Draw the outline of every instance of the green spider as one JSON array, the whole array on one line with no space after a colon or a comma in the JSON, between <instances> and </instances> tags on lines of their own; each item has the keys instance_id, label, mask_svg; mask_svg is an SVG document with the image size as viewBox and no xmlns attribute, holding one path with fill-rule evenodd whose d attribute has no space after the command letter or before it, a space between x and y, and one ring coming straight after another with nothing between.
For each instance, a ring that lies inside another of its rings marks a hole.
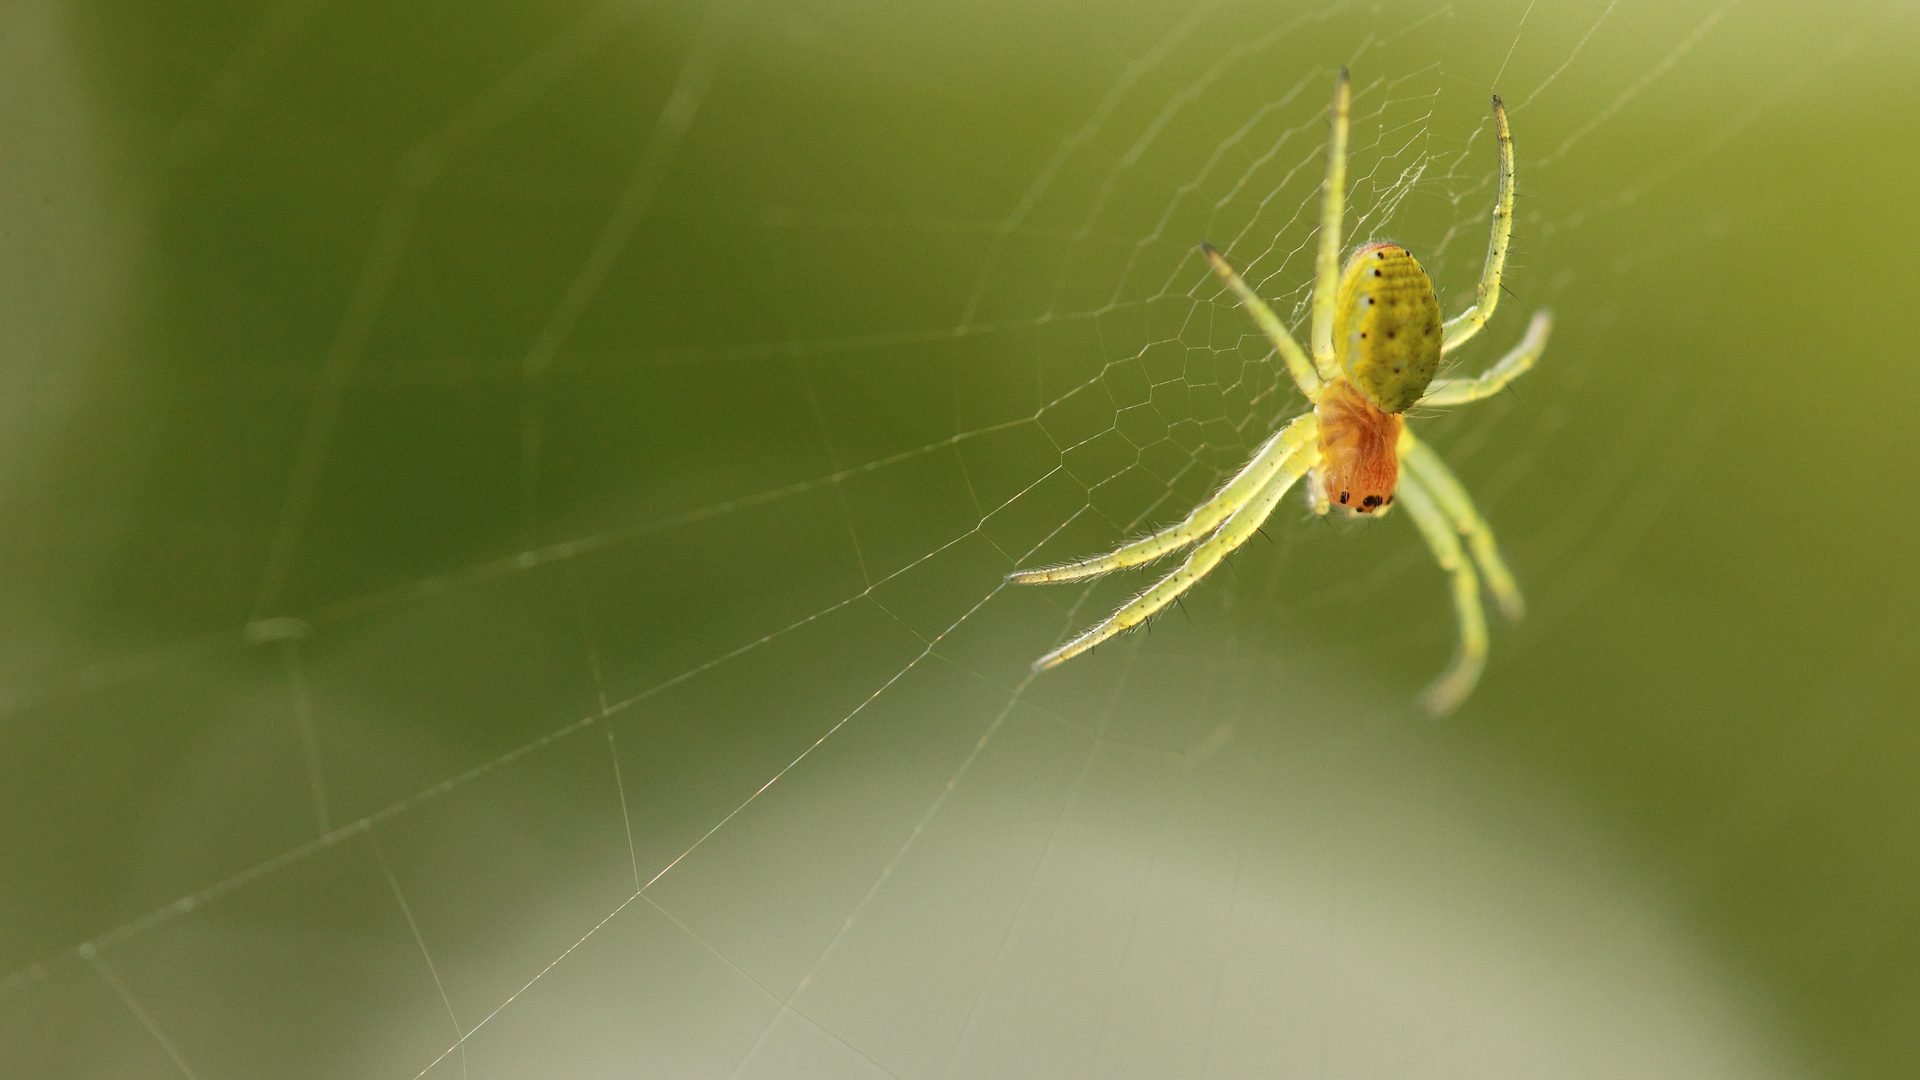
<instances>
[{"instance_id":1,"label":"green spider","mask_svg":"<svg viewBox=\"0 0 1920 1080\"><path fill-rule=\"evenodd\" d=\"M1036 671L1055 666L1146 620L1172 602L1254 534L1294 483L1307 476L1315 513L1325 514L1336 504L1352 514L1379 515L1400 500L1451 580L1461 645L1450 667L1423 693L1422 704L1435 717L1451 712L1473 690L1485 665L1489 637L1480 594L1482 577L1504 615L1517 620L1525 610L1518 587L1498 551L1491 530L1450 468L1404 427L1406 409L1458 405L1490 396L1533 366L1551 330L1551 313L1538 311L1519 345L1476 378L1435 378L1443 357L1474 336L1494 313L1509 242L1514 195L1513 151L1506 113L1498 95L1492 100L1499 145L1499 182L1489 250L1473 307L1443 323L1430 279L1410 252L1395 243L1368 243L1355 251L1341 270L1340 257L1351 90L1344 67L1336 78L1311 309L1312 356L1301 348L1275 313L1211 245L1201 245L1206 259L1273 345L1313 410L1294 419L1268 440L1241 471L1179 523L1098 557L1010 574L1007 580L1022 584L1083 579L1152 561L1198 543L1186 562L1098 624L1035 662Z\"/></svg>"}]
</instances>

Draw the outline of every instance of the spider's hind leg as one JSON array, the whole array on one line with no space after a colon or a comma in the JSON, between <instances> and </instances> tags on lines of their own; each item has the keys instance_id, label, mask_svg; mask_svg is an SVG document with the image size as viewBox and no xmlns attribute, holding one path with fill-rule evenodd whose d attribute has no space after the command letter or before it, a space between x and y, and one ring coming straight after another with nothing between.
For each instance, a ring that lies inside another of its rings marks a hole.
<instances>
[{"instance_id":1,"label":"spider's hind leg","mask_svg":"<svg viewBox=\"0 0 1920 1080\"><path fill-rule=\"evenodd\" d=\"M1209 244L1203 243L1201 247L1203 254L1216 274L1237 297L1241 305L1282 358L1292 379L1304 395L1311 401L1317 400L1322 390L1323 380L1314 363L1291 336L1281 319L1220 253Z\"/></svg>"},{"instance_id":2,"label":"spider's hind leg","mask_svg":"<svg viewBox=\"0 0 1920 1080\"><path fill-rule=\"evenodd\" d=\"M1473 306L1443 324L1443 353L1455 349L1474 336L1489 319L1498 303L1502 275L1509 247L1514 201L1514 154L1507 115L1501 99L1495 94L1492 102L1499 157L1498 183L1488 251Z\"/></svg>"},{"instance_id":3,"label":"spider's hind leg","mask_svg":"<svg viewBox=\"0 0 1920 1080\"><path fill-rule=\"evenodd\" d=\"M1552 312L1543 309L1535 313L1521 342L1479 376L1440 378L1433 381L1420 404L1435 406L1463 404L1491 396L1503 389L1513 380L1530 369L1543 351L1552 327Z\"/></svg>"},{"instance_id":4,"label":"spider's hind leg","mask_svg":"<svg viewBox=\"0 0 1920 1080\"><path fill-rule=\"evenodd\" d=\"M1315 260L1315 279L1312 293L1310 342L1314 363L1323 379L1330 381L1342 375L1333 343L1333 330L1341 265L1346 170L1352 96L1348 70L1344 66L1337 71L1333 98L1330 107L1326 174L1322 187L1322 214Z\"/></svg>"}]
</instances>

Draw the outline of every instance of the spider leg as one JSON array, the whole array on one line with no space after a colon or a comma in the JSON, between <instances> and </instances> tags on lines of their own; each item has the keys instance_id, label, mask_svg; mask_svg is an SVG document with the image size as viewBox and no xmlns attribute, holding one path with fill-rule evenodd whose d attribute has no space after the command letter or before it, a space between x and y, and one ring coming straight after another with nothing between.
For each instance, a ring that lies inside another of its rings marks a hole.
<instances>
[{"instance_id":1,"label":"spider leg","mask_svg":"<svg viewBox=\"0 0 1920 1080\"><path fill-rule=\"evenodd\" d=\"M1298 448L1251 501L1237 509L1228 520L1179 567L1088 631L1034 662L1034 670L1045 670L1073 657L1146 620L1180 596L1255 533L1287 491L1318 459L1317 448Z\"/></svg>"},{"instance_id":2,"label":"spider leg","mask_svg":"<svg viewBox=\"0 0 1920 1080\"><path fill-rule=\"evenodd\" d=\"M1462 404L1490 396L1530 369L1543 351L1552 326L1552 313L1543 309L1534 314L1525 336L1514 348L1479 376L1470 378L1441 378L1433 381L1421 404L1440 406Z\"/></svg>"},{"instance_id":3,"label":"spider leg","mask_svg":"<svg viewBox=\"0 0 1920 1080\"><path fill-rule=\"evenodd\" d=\"M1422 693L1422 705L1435 719L1450 713L1474 688L1483 670L1488 647L1487 625L1480 599L1478 578L1453 528L1417 475L1410 471L1401 475L1396 493L1427 542L1440 567L1452 575L1453 596L1460 637L1458 652L1449 668Z\"/></svg>"},{"instance_id":4,"label":"spider leg","mask_svg":"<svg viewBox=\"0 0 1920 1080\"><path fill-rule=\"evenodd\" d=\"M1506 111L1500 98L1496 94L1493 98L1493 111L1499 146L1499 170L1497 191L1489 249L1473 307L1443 324L1442 354L1462 344L1475 335L1491 316L1498 301L1501 278L1509 246L1514 200L1514 155Z\"/></svg>"},{"instance_id":5,"label":"spider leg","mask_svg":"<svg viewBox=\"0 0 1920 1080\"><path fill-rule=\"evenodd\" d=\"M1283 358L1292 379L1309 400L1317 401L1321 392L1322 380L1306 353L1292 337L1276 313L1211 245L1202 243L1202 251L1216 273L1237 296L1242 306Z\"/></svg>"},{"instance_id":6,"label":"spider leg","mask_svg":"<svg viewBox=\"0 0 1920 1080\"><path fill-rule=\"evenodd\" d=\"M1315 265L1315 279L1312 292L1311 341L1314 361L1322 377L1330 381L1341 374L1332 342L1343 233L1344 189L1350 118L1351 93L1348 71L1343 67L1338 70L1330 114L1327 172L1323 183L1322 214Z\"/></svg>"},{"instance_id":7,"label":"spider leg","mask_svg":"<svg viewBox=\"0 0 1920 1080\"><path fill-rule=\"evenodd\" d=\"M1468 493L1452 471L1431 447L1415 439L1403 430L1400 452L1402 463L1466 542L1469 551L1503 615L1510 620L1519 620L1524 614L1524 600L1511 572L1500 555L1491 528L1475 507Z\"/></svg>"},{"instance_id":8,"label":"spider leg","mask_svg":"<svg viewBox=\"0 0 1920 1080\"><path fill-rule=\"evenodd\" d=\"M1078 580L1149 562L1197 542L1215 530L1219 524L1254 499L1299 449L1314 441L1318 431L1314 413L1310 412L1296 418L1264 444L1250 462L1213 497L1193 509L1182 522L1122 546L1111 553L1070 563L1015 572L1006 576L1009 583L1022 584Z\"/></svg>"}]
</instances>

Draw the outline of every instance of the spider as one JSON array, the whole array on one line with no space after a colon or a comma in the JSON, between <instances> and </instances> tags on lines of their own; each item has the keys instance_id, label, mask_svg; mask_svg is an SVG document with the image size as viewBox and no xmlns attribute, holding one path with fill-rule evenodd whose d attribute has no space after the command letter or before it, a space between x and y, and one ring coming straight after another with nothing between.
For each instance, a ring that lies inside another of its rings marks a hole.
<instances>
[{"instance_id":1,"label":"spider","mask_svg":"<svg viewBox=\"0 0 1920 1080\"><path fill-rule=\"evenodd\" d=\"M1484 667L1489 638L1480 593L1483 582L1509 620L1523 615L1523 599L1486 523L1455 476L1434 451L1407 431L1402 417L1410 407L1454 406L1491 396L1530 368L1543 350L1552 325L1550 311L1537 311L1520 343L1476 378L1435 378L1443 357L1477 334L1495 310L1510 234L1514 195L1514 157L1506 112L1498 95L1491 99L1499 152L1499 179L1489 249L1473 307L1443 323L1431 281L1409 250L1393 242L1367 242L1339 266L1351 92L1346 69L1336 75L1311 306L1311 358L1250 286L1211 245L1200 245L1207 261L1276 350L1313 409L1293 419L1264 443L1240 472L1178 523L1098 557L1009 574L1008 581L1021 584L1078 580L1146 563L1199 544L1179 567L1089 630L1034 662L1036 671L1053 667L1150 618L1189 589L1256 532L1293 484L1306 476L1314 513L1324 515L1336 504L1352 515L1379 516L1397 504L1405 507L1442 569L1450 573L1460 641L1453 662L1422 694L1422 706L1436 718L1452 711L1474 688Z\"/></svg>"}]
</instances>

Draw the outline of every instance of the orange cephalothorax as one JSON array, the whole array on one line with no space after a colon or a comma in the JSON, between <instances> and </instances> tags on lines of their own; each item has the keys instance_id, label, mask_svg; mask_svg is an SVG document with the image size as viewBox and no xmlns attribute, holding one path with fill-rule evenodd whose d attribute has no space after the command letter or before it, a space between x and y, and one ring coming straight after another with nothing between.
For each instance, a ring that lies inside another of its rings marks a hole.
<instances>
[{"instance_id":1,"label":"orange cephalothorax","mask_svg":"<svg viewBox=\"0 0 1920 1080\"><path fill-rule=\"evenodd\" d=\"M1328 502L1367 515L1390 504L1398 481L1398 445L1403 423L1401 416L1381 410L1359 389L1343 378L1327 384L1315 410L1319 433L1321 460L1316 471L1316 481Z\"/></svg>"},{"instance_id":2,"label":"orange cephalothorax","mask_svg":"<svg viewBox=\"0 0 1920 1080\"><path fill-rule=\"evenodd\" d=\"M1442 331L1440 309L1430 280L1414 256L1399 244L1373 242L1358 249L1350 258L1340 278L1336 295L1333 341L1336 356L1345 375L1385 413L1402 413L1420 400L1435 375L1441 359Z\"/></svg>"}]
</instances>

